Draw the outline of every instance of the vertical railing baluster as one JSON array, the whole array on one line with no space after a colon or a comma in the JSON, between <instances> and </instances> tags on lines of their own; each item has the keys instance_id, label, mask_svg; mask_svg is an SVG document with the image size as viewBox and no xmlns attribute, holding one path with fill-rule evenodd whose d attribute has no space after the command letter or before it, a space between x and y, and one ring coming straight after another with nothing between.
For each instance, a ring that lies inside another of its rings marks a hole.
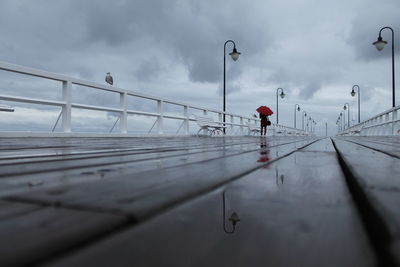
<instances>
[{"instance_id":1,"label":"vertical railing baluster","mask_svg":"<svg viewBox=\"0 0 400 267\"><path fill-rule=\"evenodd\" d=\"M188 135L189 133L189 121L188 106L184 106L184 115L185 119L184 124L184 131L185 135Z\"/></svg>"},{"instance_id":2,"label":"vertical railing baluster","mask_svg":"<svg viewBox=\"0 0 400 267\"><path fill-rule=\"evenodd\" d=\"M160 134L160 135L164 133L163 128L163 101L161 100L157 100L157 107L158 117L157 124L158 130L158 134Z\"/></svg>"},{"instance_id":3,"label":"vertical railing baluster","mask_svg":"<svg viewBox=\"0 0 400 267\"><path fill-rule=\"evenodd\" d=\"M63 132L71 132L71 125L72 101L72 85L71 81L63 81L63 87L62 92L63 100L64 104L62 108L62 126Z\"/></svg>"},{"instance_id":4,"label":"vertical railing baluster","mask_svg":"<svg viewBox=\"0 0 400 267\"><path fill-rule=\"evenodd\" d=\"M243 117L240 117L240 135L243 135L243 129L244 131L243 124Z\"/></svg>"},{"instance_id":5,"label":"vertical railing baluster","mask_svg":"<svg viewBox=\"0 0 400 267\"><path fill-rule=\"evenodd\" d=\"M233 126L234 120L234 116L232 115L230 115L231 120L230 118L231 126L230 125L231 133L233 136L234 132L234 124Z\"/></svg>"},{"instance_id":6,"label":"vertical railing baluster","mask_svg":"<svg viewBox=\"0 0 400 267\"><path fill-rule=\"evenodd\" d=\"M120 114L120 132L124 134L128 133L127 132L127 93L125 92L121 92L120 95L120 109L122 109L122 111Z\"/></svg>"},{"instance_id":7,"label":"vertical railing baluster","mask_svg":"<svg viewBox=\"0 0 400 267\"><path fill-rule=\"evenodd\" d=\"M390 120L389 116L390 114L388 113L386 114L385 115L385 124L383 128L384 130L383 135L388 135L390 130L390 126L389 121Z\"/></svg>"}]
</instances>

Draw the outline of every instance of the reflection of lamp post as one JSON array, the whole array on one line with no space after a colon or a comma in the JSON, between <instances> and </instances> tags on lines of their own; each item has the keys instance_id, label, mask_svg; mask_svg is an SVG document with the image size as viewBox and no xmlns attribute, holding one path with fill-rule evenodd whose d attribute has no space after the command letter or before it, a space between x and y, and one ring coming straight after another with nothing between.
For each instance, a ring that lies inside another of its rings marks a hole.
<instances>
[{"instance_id":1,"label":"reflection of lamp post","mask_svg":"<svg viewBox=\"0 0 400 267\"><path fill-rule=\"evenodd\" d=\"M281 91L281 93L279 95L282 99L286 96L285 95L282 88L277 88L276 93L276 99L277 115L276 122L278 125L279 112L278 107L278 93L280 89Z\"/></svg>"},{"instance_id":2,"label":"reflection of lamp post","mask_svg":"<svg viewBox=\"0 0 400 267\"><path fill-rule=\"evenodd\" d=\"M275 169L276 175L276 184L278 187L281 183L282 186L284 182L284 178L285 178L283 174L279 175L278 170L279 169Z\"/></svg>"},{"instance_id":3,"label":"reflection of lamp post","mask_svg":"<svg viewBox=\"0 0 400 267\"><path fill-rule=\"evenodd\" d=\"M225 119L226 104L226 86L225 88L226 80L226 45L229 41L230 42L234 45L232 52L230 53L229 54L235 62L239 57L239 56L241 53L236 50L235 42L231 40L227 40L224 44L224 56L223 75L223 117L223 125L225 126L226 117ZM223 128L223 131L225 135L225 128Z\"/></svg>"},{"instance_id":4,"label":"reflection of lamp post","mask_svg":"<svg viewBox=\"0 0 400 267\"><path fill-rule=\"evenodd\" d=\"M391 30L392 34L392 107L395 107L395 71L394 52L394 30L390 27L384 27L380 29L379 34L377 41L376 41L372 44L375 45L378 51L381 51L387 43L387 41L382 40L381 34L382 30L387 29Z\"/></svg>"},{"instance_id":5,"label":"reflection of lamp post","mask_svg":"<svg viewBox=\"0 0 400 267\"><path fill-rule=\"evenodd\" d=\"M294 109L294 127L296 130L296 111L300 111L300 106L297 104L295 104ZM296 108L297 105L297 110Z\"/></svg>"},{"instance_id":6,"label":"reflection of lamp post","mask_svg":"<svg viewBox=\"0 0 400 267\"><path fill-rule=\"evenodd\" d=\"M240 221L240 219L237 213L235 212L232 213L228 220L231 222L233 227L231 231L229 231L226 229L225 220L225 191L223 191L223 228L225 233L230 234L234 233L235 231L236 224Z\"/></svg>"},{"instance_id":7,"label":"reflection of lamp post","mask_svg":"<svg viewBox=\"0 0 400 267\"><path fill-rule=\"evenodd\" d=\"M305 130L304 125L304 118L308 116L307 115L306 111L303 111L302 114L303 115L302 118L302 130Z\"/></svg>"},{"instance_id":8,"label":"reflection of lamp post","mask_svg":"<svg viewBox=\"0 0 400 267\"><path fill-rule=\"evenodd\" d=\"M360 123L360 87L357 85L353 85L351 93L350 93L352 97L354 97L356 93L354 90L355 87L357 87L358 101L358 123Z\"/></svg>"},{"instance_id":9,"label":"reflection of lamp post","mask_svg":"<svg viewBox=\"0 0 400 267\"><path fill-rule=\"evenodd\" d=\"M345 103L343 109L346 110L346 106L347 104L348 118L347 126L349 129L350 125L350 107L348 103Z\"/></svg>"}]
</instances>

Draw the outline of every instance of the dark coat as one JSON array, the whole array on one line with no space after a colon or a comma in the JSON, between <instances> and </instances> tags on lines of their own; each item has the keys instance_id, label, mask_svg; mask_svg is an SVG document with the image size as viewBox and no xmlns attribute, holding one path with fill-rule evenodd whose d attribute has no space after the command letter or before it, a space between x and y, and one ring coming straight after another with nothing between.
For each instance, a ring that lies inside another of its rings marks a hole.
<instances>
[{"instance_id":1,"label":"dark coat","mask_svg":"<svg viewBox=\"0 0 400 267\"><path fill-rule=\"evenodd\" d=\"M259 118L260 116L261 122L261 127L265 127L267 126L268 116L266 115L264 115L260 113Z\"/></svg>"}]
</instances>

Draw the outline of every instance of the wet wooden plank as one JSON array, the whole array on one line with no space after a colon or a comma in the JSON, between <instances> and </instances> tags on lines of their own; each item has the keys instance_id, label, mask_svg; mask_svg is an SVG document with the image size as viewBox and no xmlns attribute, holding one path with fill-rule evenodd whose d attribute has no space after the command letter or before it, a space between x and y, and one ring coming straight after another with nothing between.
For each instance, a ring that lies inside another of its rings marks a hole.
<instances>
[{"instance_id":1,"label":"wet wooden plank","mask_svg":"<svg viewBox=\"0 0 400 267\"><path fill-rule=\"evenodd\" d=\"M55 204L73 208L102 210L106 212L117 212L135 217L138 221L195 196L213 189L225 183L238 178L268 163L260 155L259 151L242 153L237 155L228 155L215 159L162 169L122 175L118 175L113 178L67 186L60 186L48 189L25 193L7 197L6 199L29 201L54 205ZM269 147L267 139L258 138L261 148L268 149L269 162L285 156L300 148L314 141L314 139L308 139L293 143Z\"/></svg>"},{"instance_id":2,"label":"wet wooden plank","mask_svg":"<svg viewBox=\"0 0 400 267\"><path fill-rule=\"evenodd\" d=\"M71 210L49 207L43 207L31 204L15 203L6 203L2 202L1 209L5 208L9 210L14 210L13 214L8 214L7 218L0 218L0 266L5 266L9 267L18 266L31 266L31 264L52 256L56 253L67 250L111 231L127 223L128 219L118 216L85 211Z\"/></svg>"},{"instance_id":3,"label":"wet wooden plank","mask_svg":"<svg viewBox=\"0 0 400 267\"><path fill-rule=\"evenodd\" d=\"M67 256L48 262L47 267L82 266L253 266L376 266L377 262L344 181L344 177L329 139L325 139L289 156L248 174L220 189L177 207L138 226L121 232ZM240 219L232 235L225 232L232 230L232 225L228 218L235 211ZM226 203L225 222L223 206L224 199ZM266 157L260 149L259 158Z\"/></svg>"},{"instance_id":4,"label":"wet wooden plank","mask_svg":"<svg viewBox=\"0 0 400 267\"><path fill-rule=\"evenodd\" d=\"M389 138L385 136L386 137L342 137L337 139L344 140L358 144L390 155L395 157L400 158L400 138Z\"/></svg>"},{"instance_id":5,"label":"wet wooden plank","mask_svg":"<svg viewBox=\"0 0 400 267\"><path fill-rule=\"evenodd\" d=\"M163 150L157 149L154 151L125 151L105 153L85 155L55 156L51 157L47 156L35 158L33 163L30 158L28 162L24 159L20 160L12 159L16 162L4 164L4 160L0 162L0 196L4 196L18 192L25 191L31 191L41 187L46 187L58 185L64 185L109 178L117 175L122 176L153 169L158 169L197 162L256 150L258 149L257 138L248 138L243 140L229 139L226 142L222 139L210 141L210 145L202 146L198 146L198 138L193 138L193 142L194 146L183 147L179 150L175 147L172 151L168 149ZM284 139L276 139L269 140L268 145L272 147L301 140L288 138L288 140Z\"/></svg>"},{"instance_id":6,"label":"wet wooden plank","mask_svg":"<svg viewBox=\"0 0 400 267\"><path fill-rule=\"evenodd\" d=\"M388 247L388 250L392 251L392 255L397 256L397 264L400 264L400 214L399 210L400 202L400 159L354 143L346 141L346 138L337 138L333 141L346 167L351 174L364 199L366 207L370 207L369 212L371 217L380 227L381 237L383 245Z\"/></svg>"},{"instance_id":7,"label":"wet wooden plank","mask_svg":"<svg viewBox=\"0 0 400 267\"><path fill-rule=\"evenodd\" d=\"M0 200L0 224L2 219L3 220L14 217L26 214L31 212L42 208L42 206L22 203L17 203L6 201L4 201Z\"/></svg>"}]
</instances>

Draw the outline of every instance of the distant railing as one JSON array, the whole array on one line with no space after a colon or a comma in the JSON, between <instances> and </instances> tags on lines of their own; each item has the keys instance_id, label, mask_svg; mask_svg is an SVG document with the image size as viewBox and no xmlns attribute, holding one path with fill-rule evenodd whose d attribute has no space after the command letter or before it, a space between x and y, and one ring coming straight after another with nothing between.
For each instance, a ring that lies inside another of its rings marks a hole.
<instances>
[{"instance_id":1,"label":"distant railing","mask_svg":"<svg viewBox=\"0 0 400 267\"><path fill-rule=\"evenodd\" d=\"M164 134L164 119L171 119L181 121L180 125L176 132L177 134L182 130L183 134L189 135L189 122L196 121L192 115L194 111L199 111L204 115L208 115L212 114L217 116L221 124L224 112L216 110L191 105L139 93L114 87L99 84L41 70L0 62L0 70L22 74L36 77L60 82L62 90L62 97L61 101L38 98L24 97L0 94L0 100L18 103L24 103L60 107L61 111L56 122L52 128L48 133L52 135L60 119L61 123L61 132L73 134L71 125L72 121L72 108L118 113L119 115L110 131L111 133L118 122L119 124L119 133L123 135L128 133L128 116L133 115L140 115L149 118L156 118L148 132L150 134L155 127L157 134ZM115 108L101 106L76 103L72 102L72 85L84 86L92 89L105 91L114 93L119 95L119 107ZM225 123L228 128L227 134L232 135L240 135L249 134L247 124L252 123L259 124L259 119L255 118L242 116L226 112L227 119ZM128 97L132 97L154 101L157 107L156 112L148 112L137 110L128 109ZM311 135L308 132L281 125L272 124L269 128L268 135ZM164 104L172 104L183 108L183 112L177 115L165 114Z\"/></svg>"},{"instance_id":2,"label":"distant railing","mask_svg":"<svg viewBox=\"0 0 400 267\"><path fill-rule=\"evenodd\" d=\"M400 106L398 106L393 108L379 114L367 120L343 130L339 131L337 135L344 136L350 135L367 136L388 136L392 135L396 136L400 136L400 121L399 114Z\"/></svg>"}]
</instances>

